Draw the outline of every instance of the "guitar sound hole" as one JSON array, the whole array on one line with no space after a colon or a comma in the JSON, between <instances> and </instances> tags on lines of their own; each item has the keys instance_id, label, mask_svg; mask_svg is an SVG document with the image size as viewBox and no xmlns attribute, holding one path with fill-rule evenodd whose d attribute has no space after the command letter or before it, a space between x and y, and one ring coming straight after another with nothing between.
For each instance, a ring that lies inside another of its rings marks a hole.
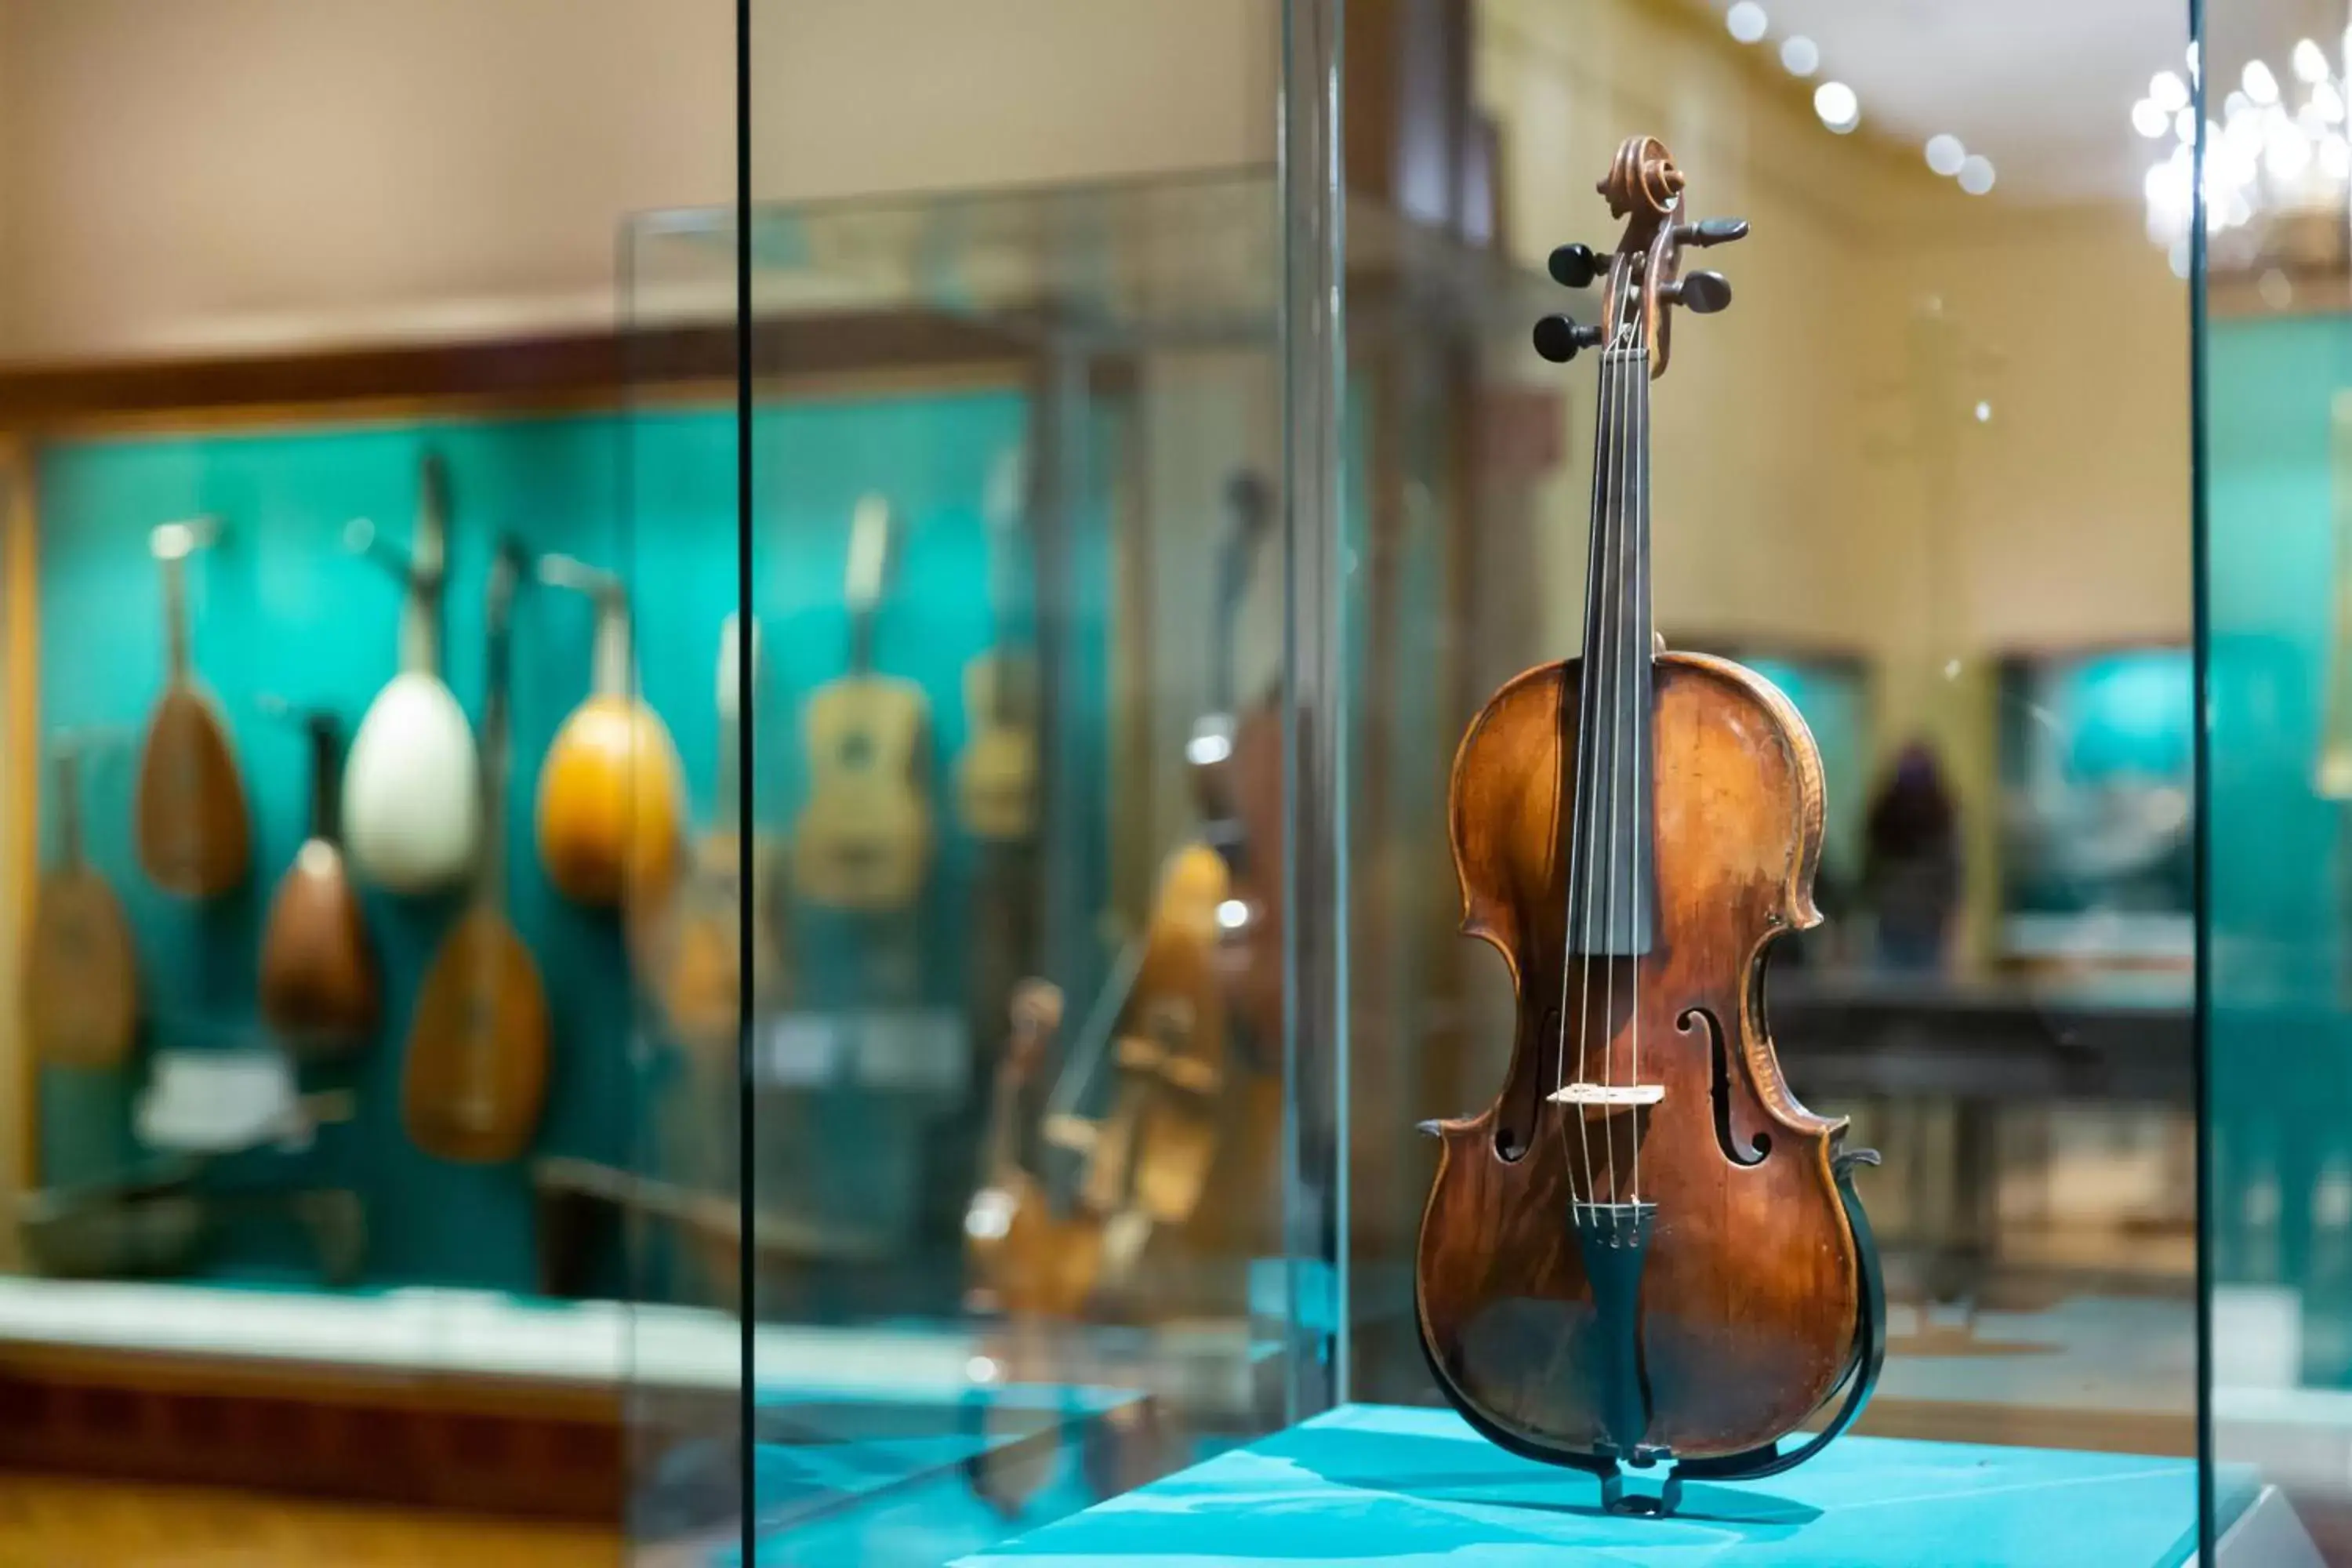
<instances>
[{"instance_id":1,"label":"guitar sound hole","mask_svg":"<svg viewBox=\"0 0 2352 1568\"><path fill-rule=\"evenodd\" d=\"M872 737L861 732L854 732L843 740L838 752L838 759L842 766L852 769L861 769L869 765L874 759L876 748Z\"/></svg>"}]
</instances>

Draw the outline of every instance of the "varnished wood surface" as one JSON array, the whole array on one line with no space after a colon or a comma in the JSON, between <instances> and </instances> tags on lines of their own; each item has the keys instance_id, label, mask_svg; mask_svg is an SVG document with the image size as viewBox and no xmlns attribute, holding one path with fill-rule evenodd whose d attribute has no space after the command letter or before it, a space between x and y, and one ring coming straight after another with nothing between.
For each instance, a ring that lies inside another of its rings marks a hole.
<instances>
[{"instance_id":1,"label":"varnished wood surface","mask_svg":"<svg viewBox=\"0 0 2352 1568\"><path fill-rule=\"evenodd\" d=\"M512 1521L430 1511L326 1503L234 1490L0 1473L0 1568L613 1568L625 1560L618 1527Z\"/></svg>"},{"instance_id":2,"label":"varnished wood surface","mask_svg":"<svg viewBox=\"0 0 2352 1568\"><path fill-rule=\"evenodd\" d=\"M323 839L306 839L274 894L265 925L259 978L259 998L265 1019L293 1049L308 1058L333 1054L360 1043L375 1025L380 999L379 981L361 905L341 850Z\"/></svg>"},{"instance_id":3,"label":"varnished wood surface","mask_svg":"<svg viewBox=\"0 0 2352 1568\"><path fill-rule=\"evenodd\" d=\"M208 899L226 893L245 879L250 857L249 815L238 766L221 718L209 699L193 686L175 680L165 691L151 720L142 753L136 796L137 844L141 866L158 887L184 898Z\"/></svg>"},{"instance_id":4,"label":"varnished wood surface","mask_svg":"<svg viewBox=\"0 0 2352 1568\"><path fill-rule=\"evenodd\" d=\"M550 1016L543 984L528 949L497 907L478 902L447 934L423 982L412 1026L403 1086L404 1121L412 1140L429 1152L452 1161L497 1162L518 1158L529 1145L542 1108L548 1072Z\"/></svg>"},{"instance_id":5,"label":"varnished wood surface","mask_svg":"<svg viewBox=\"0 0 2352 1568\"><path fill-rule=\"evenodd\" d=\"M120 1067L131 1049L137 1013L136 965L131 931L118 898L101 875L86 861L57 867L44 876L36 893L23 981L26 1027L37 1059L54 1065L95 1068Z\"/></svg>"},{"instance_id":6,"label":"varnished wood surface","mask_svg":"<svg viewBox=\"0 0 2352 1568\"><path fill-rule=\"evenodd\" d=\"M1474 723L1458 753L1453 787L1454 838L1469 933L1491 942L1508 963L1520 996L1510 1071L1497 1102L1479 1117L1442 1124L1443 1152L1424 1216L1416 1269L1422 1333L1453 1395L1508 1434L1547 1451L1589 1453L1600 1443L1591 1291L1570 1216L1572 1197L1632 1198L1637 1142L1640 1198L1657 1206L1642 1289L1641 1334L1652 1416L1645 1440L1687 1458L1741 1452L1790 1432L1833 1390L1853 1347L1859 1285L1854 1243L1832 1183L1831 1159L1843 1122L1813 1116L1786 1089L1757 1005L1759 954L1772 936L1818 921L1809 894L1821 829L1820 767L1810 736L1786 699L1740 667L1695 655L1667 654L1658 662L1654 724L1657 945L1641 960L1571 962L1565 952L1566 762L1574 756L1576 663L1544 665L1505 686ZM1647 1111L1592 1111L1586 1124L1543 1096L1574 1079L1662 1085L1664 1098ZM1715 1046L1696 1008L1718 1022L1725 1053L1724 1128L1717 1130ZM1580 1075L1572 1044L1580 1017L1591 1020ZM1737 1164L1724 1144L1734 1149L1764 1157Z\"/></svg>"}]
</instances>

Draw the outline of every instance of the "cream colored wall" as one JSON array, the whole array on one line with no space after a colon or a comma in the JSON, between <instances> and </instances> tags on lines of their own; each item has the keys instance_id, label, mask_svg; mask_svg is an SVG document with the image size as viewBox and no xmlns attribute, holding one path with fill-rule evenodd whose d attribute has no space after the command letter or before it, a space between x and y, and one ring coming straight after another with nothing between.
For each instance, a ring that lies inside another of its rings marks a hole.
<instances>
[{"instance_id":1,"label":"cream colored wall","mask_svg":"<svg viewBox=\"0 0 2352 1568\"><path fill-rule=\"evenodd\" d=\"M1993 885L1993 666L2003 652L2186 639L2189 636L2189 297L2142 233L2137 209L2041 210L1961 195L1904 147L1823 132L1797 87L1676 7L1626 0L1482 0L1478 96L1505 126L1511 221L1526 265L1564 239L1611 240L1591 187L1620 137L1635 129L1661 136L1686 172L1700 212L1749 217L1754 237L1708 258L1734 281L1735 307L1713 321L1683 320L1654 405L1656 600L1668 637L1737 637L1867 655L1877 684L1874 747L1883 754L1915 734L1931 736L1950 763L1970 827L1971 888ZM1590 380L1571 370L1571 460L1543 512L1553 622L1530 657L1575 645L1589 468ZM1982 951L1992 910L1973 899L1967 945Z\"/></svg>"},{"instance_id":2,"label":"cream colored wall","mask_svg":"<svg viewBox=\"0 0 2352 1568\"><path fill-rule=\"evenodd\" d=\"M728 0L14 0L0 8L8 84L0 142L0 356L41 359L234 350L408 335L488 335L612 320L616 228L625 215L655 207L730 204L735 192L735 6ZM756 193L765 200L1079 179L1272 161L1276 9L1264 0L761 0L753 18Z\"/></svg>"}]
</instances>

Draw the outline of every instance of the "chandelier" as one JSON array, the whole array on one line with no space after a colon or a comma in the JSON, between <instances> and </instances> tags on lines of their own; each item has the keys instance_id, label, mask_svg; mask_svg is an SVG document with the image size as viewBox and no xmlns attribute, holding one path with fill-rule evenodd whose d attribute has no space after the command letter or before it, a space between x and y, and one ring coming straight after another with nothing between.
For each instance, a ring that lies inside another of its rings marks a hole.
<instances>
[{"instance_id":1,"label":"chandelier","mask_svg":"<svg viewBox=\"0 0 2352 1568\"><path fill-rule=\"evenodd\" d=\"M2157 72L2129 116L2134 129L2146 139L2172 143L2165 155L2147 169L2144 181L2147 229L2150 240L2167 249L2175 275L2188 277L2199 132L2204 132L2203 216L2210 266L2232 271L2267 263L2341 262L2345 243L2337 234L2352 187L2352 142L2347 141L2345 79L2319 45L2305 37L2291 51L2292 85L2285 85L2261 58L2248 61L2236 86L2222 100L2218 119L2209 114L2200 126L2192 97L2200 72L2198 46L2189 46L2186 77L2169 70ZM2324 256L2307 255L2315 239Z\"/></svg>"}]
</instances>

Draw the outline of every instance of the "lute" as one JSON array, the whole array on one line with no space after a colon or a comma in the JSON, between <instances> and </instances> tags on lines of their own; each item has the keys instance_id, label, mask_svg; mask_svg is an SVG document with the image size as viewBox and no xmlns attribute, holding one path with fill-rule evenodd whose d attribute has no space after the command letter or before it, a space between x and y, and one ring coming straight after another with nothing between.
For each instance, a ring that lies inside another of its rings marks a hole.
<instances>
[{"instance_id":1,"label":"lute","mask_svg":"<svg viewBox=\"0 0 2352 1568\"><path fill-rule=\"evenodd\" d=\"M120 900L110 886L85 857L80 773L84 741L63 735L54 744L52 758L54 810L59 854L36 888L24 976L26 1023L37 1059L55 1066L107 1069L121 1066L131 1049L138 1017L138 985L132 937Z\"/></svg>"},{"instance_id":2,"label":"lute","mask_svg":"<svg viewBox=\"0 0 2352 1568\"><path fill-rule=\"evenodd\" d=\"M250 821L246 794L226 725L212 696L199 682L193 668L185 578L186 559L215 539L218 527L210 519L163 524L152 531L151 550L161 567L167 657L167 683L147 726L138 779L135 823L139 861L152 882L166 891L189 900L218 898L245 880L250 863Z\"/></svg>"},{"instance_id":3,"label":"lute","mask_svg":"<svg viewBox=\"0 0 2352 1568\"><path fill-rule=\"evenodd\" d=\"M508 541L492 564L488 589L486 689L482 718L481 818L487 826L471 903L445 938L422 983L409 1039L403 1082L404 1119L411 1139L421 1148L446 1160L484 1163L511 1160L527 1150L542 1110L548 1073L550 1020L544 988L532 955L505 914L505 893L512 603L521 571L521 552Z\"/></svg>"},{"instance_id":4,"label":"lute","mask_svg":"<svg viewBox=\"0 0 2352 1568\"><path fill-rule=\"evenodd\" d=\"M741 685L747 665L752 681L751 707L755 713L761 648L756 620L745 647L739 616L730 614L722 628L717 670L717 756L712 826L688 853L681 872L664 893L631 910L631 929L637 963L673 1034L688 1046L732 1057L741 1012L743 813L740 808L740 742L744 708ZM780 889L782 868L776 846L755 831L750 848L752 874L751 924L754 1013L777 1004L784 980Z\"/></svg>"}]
</instances>

